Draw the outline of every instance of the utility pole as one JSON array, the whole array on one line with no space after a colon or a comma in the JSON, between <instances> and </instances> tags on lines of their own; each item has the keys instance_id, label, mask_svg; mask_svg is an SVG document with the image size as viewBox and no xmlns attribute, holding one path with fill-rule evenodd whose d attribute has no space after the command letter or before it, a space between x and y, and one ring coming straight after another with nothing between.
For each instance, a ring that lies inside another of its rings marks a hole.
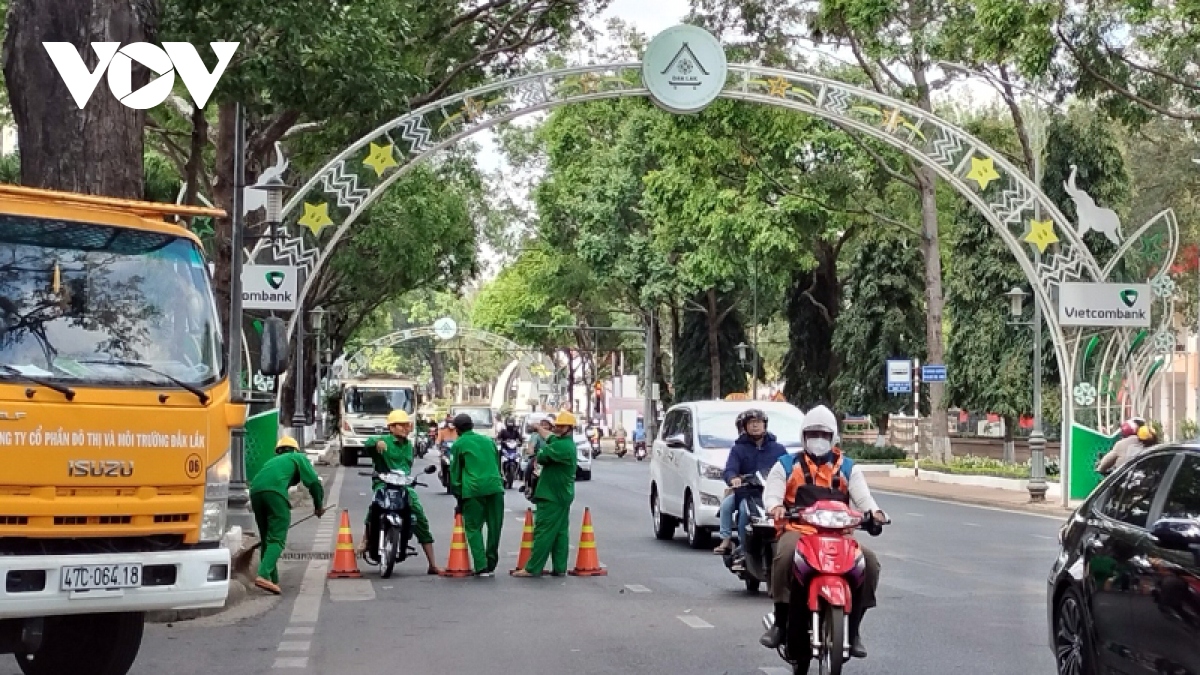
<instances>
[{"instance_id":1,"label":"utility pole","mask_svg":"<svg viewBox=\"0 0 1200 675\"><path fill-rule=\"evenodd\" d=\"M244 237L244 206L245 172L244 167L245 145L245 121L244 112L240 104L235 104L235 125L234 184L231 219L232 231L232 265L230 285L231 305L227 338L229 346L228 358L231 402L245 405L245 399L242 384L242 349L243 325L242 280ZM257 532L254 518L249 507L249 497L245 467L245 431L244 426L231 430L230 449L232 466L227 504L227 523L229 527L240 526L243 532L253 534Z\"/></svg>"},{"instance_id":2,"label":"utility pole","mask_svg":"<svg viewBox=\"0 0 1200 675\"><path fill-rule=\"evenodd\" d=\"M752 378L752 399L757 400L757 393L759 369L759 345L758 340L759 332L758 297L757 293L758 289L758 260L756 255L753 266L753 353Z\"/></svg>"},{"instance_id":3,"label":"utility pole","mask_svg":"<svg viewBox=\"0 0 1200 675\"><path fill-rule=\"evenodd\" d=\"M656 348L655 344L654 311L652 307L647 309L647 317L645 338L644 393L644 425L647 443L651 443L656 436L656 420L654 408L653 390Z\"/></svg>"}]
</instances>

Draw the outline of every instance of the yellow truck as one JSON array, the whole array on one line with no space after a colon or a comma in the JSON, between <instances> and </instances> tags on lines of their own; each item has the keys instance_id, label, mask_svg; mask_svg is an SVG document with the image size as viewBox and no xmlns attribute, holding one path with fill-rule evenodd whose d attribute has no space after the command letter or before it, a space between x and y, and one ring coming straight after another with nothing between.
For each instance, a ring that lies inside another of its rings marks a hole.
<instances>
[{"instance_id":1,"label":"yellow truck","mask_svg":"<svg viewBox=\"0 0 1200 675\"><path fill-rule=\"evenodd\" d=\"M231 552L223 547L231 466L231 430L245 424L246 405L231 401L224 336L212 290L211 273L197 237L167 216L224 216L221 211L4 186L0 186L0 579L0 654L12 652L26 675L74 673L124 675L137 657L147 611L221 607L227 600Z\"/></svg>"}]
</instances>

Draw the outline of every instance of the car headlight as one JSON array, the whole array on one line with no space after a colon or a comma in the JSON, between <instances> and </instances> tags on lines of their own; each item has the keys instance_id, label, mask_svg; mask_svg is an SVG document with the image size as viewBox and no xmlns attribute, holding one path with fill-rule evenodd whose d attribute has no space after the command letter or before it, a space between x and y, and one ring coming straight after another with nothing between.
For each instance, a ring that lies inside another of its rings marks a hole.
<instances>
[{"instance_id":1,"label":"car headlight","mask_svg":"<svg viewBox=\"0 0 1200 675\"><path fill-rule=\"evenodd\" d=\"M208 468L205 481L205 499L202 512L200 538L204 542L217 541L224 535L227 517L230 478L232 471L231 453L227 452L218 461Z\"/></svg>"},{"instance_id":2,"label":"car headlight","mask_svg":"<svg viewBox=\"0 0 1200 675\"><path fill-rule=\"evenodd\" d=\"M723 480L724 467L703 463L699 463L699 470L703 478L714 480Z\"/></svg>"},{"instance_id":3,"label":"car headlight","mask_svg":"<svg viewBox=\"0 0 1200 675\"><path fill-rule=\"evenodd\" d=\"M702 505L720 507L723 498L717 496L702 492L701 493L701 501Z\"/></svg>"}]
</instances>

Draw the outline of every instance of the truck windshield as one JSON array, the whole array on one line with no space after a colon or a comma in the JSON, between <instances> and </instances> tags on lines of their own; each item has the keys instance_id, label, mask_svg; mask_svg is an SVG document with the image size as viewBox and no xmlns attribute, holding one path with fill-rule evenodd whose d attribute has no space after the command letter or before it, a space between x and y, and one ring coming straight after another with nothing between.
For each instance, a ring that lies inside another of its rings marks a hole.
<instances>
[{"instance_id":1,"label":"truck windshield","mask_svg":"<svg viewBox=\"0 0 1200 675\"><path fill-rule=\"evenodd\" d=\"M494 419L490 408L453 408L451 412L455 415L465 413L471 417L475 427L491 427L494 423Z\"/></svg>"},{"instance_id":2,"label":"truck windshield","mask_svg":"<svg viewBox=\"0 0 1200 675\"><path fill-rule=\"evenodd\" d=\"M78 383L127 384L174 387L168 376L192 385L210 385L223 375L222 338L204 256L191 240L164 233L86 223L0 214L0 365L0 379L19 379L20 375Z\"/></svg>"},{"instance_id":3,"label":"truck windshield","mask_svg":"<svg viewBox=\"0 0 1200 675\"><path fill-rule=\"evenodd\" d=\"M351 387L344 398L346 412L352 414L377 415L386 415L393 410L404 410L411 414L414 410L414 397L411 389L397 389L365 388Z\"/></svg>"}]
</instances>

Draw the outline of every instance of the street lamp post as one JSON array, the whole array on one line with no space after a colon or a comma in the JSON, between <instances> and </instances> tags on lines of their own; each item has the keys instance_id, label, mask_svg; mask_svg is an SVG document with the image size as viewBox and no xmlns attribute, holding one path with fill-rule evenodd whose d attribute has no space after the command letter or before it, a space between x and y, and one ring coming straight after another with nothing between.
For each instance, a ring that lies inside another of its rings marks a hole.
<instances>
[{"instance_id":1,"label":"street lamp post","mask_svg":"<svg viewBox=\"0 0 1200 675\"><path fill-rule=\"evenodd\" d=\"M322 377L322 357L323 353L322 344L324 333L324 321L326 310L319 306L310 311L313 317L313 327L316 334L316 363L314 388L319 394ZM319 423L317 434L315 441L323 442L325 437L325 426L323 422L323 415L318 414L315 421Z\"/></svg>"},{"instance_id":2,"label":"street lamp post","mask_svg":"<svg viewBox=\"0 0 1200 675\"><path fill-rule=\"evenodd\" d=\"M1045 477L1045 441L1042 425L1042 356L1040 322L1040 305L1035 296L1033 321L1023 322L1019 320L1023 313L1023 306L1025 298L1028 294L1022 289L1015 287L1005 294L1010 302L1011 325L1030 325L1033 329L1033 393L1034 425L1029 438L1031 458L1031 468L1030 479L1027 487L1032 502L1044 502L1048 488Z\"/></svg>"},{"instance_id":3,"label":"street lamp post","mask_svg":"<svg viewBox=\"0 0 1200 675\"><path fill-rule=\"evenodd\" d=\"M232 264L230 290L229 343L228 363L230 382L230 398L233 403L245 404L242 382L242 362L243 316L241 274L242 270L244 239L244 187L245 121L243 108L239 104L235 106L234 188L231 218L232 222ZM240 427L232 430L230 442L230 458L232 466L227 504L227 522L230 527L240 526L245 533L256 533L256 525L250 506L250 501L245 470L245 429Z\"/></svg>"},{"instance_id":4,"label":"street lamp post","mask_svg":"<svg viewBox=\"0 0 1200 675\"><path fill-rule=\"evenodd\" d=\"M757 401L758 372L759 362L758 355L759 339L758 291L758 259L756 255L754 260L753 271L753 351L754 359L752 369L752 392L751 397Z\"/></svg>"}]
</instances>

